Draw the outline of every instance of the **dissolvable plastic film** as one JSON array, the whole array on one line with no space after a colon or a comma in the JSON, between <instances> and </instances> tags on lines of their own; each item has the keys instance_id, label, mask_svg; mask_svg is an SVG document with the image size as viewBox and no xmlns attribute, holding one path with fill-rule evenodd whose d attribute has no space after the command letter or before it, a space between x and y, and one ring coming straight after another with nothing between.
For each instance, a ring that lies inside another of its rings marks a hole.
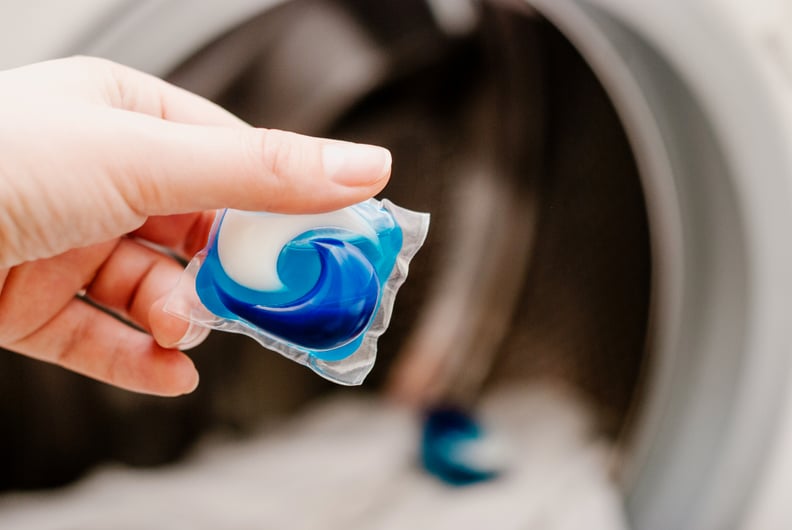
<instances>
[{"instance_id":1,"label":"dissolvable plastic film","mask_svg":"<svg viewBox=\"0 0 792 530\"><path fill-rule=\"evenodd\" d=\"M386 200L370 200L337 211L312 215L294 215L224 210L217 215L206 246L189 263L166 303L165 310L192 323L218 330L248 335L266 347L308 367L327 379L346 385L360 385L375 364L377 339L388 327L396 292L406 278L410 261L423 244L429 226L429 215L401 208Z\"/></svg>"}]
</instances>

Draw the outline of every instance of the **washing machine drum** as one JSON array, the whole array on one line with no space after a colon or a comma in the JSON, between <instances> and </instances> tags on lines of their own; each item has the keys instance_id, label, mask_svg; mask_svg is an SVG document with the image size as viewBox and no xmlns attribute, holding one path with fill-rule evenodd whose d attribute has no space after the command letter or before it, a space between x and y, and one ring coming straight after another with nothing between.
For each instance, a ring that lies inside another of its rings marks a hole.
<instances>
[{"instance_id":1,"label":"washing machine drum","mask_svg":"<svg viewBox=\"0 0 792 530\"><path fill-rule=\"evenodd\" d=\"M386 195L403 206L433 213L433 229L398 299L391 328L383 338L373 381L412 403L470 402L489 385L551 377L575 386L601 414L603 429L622 442L619 470L635 528L721 528L745 517L750 491L757 486L778 424L787 373L783 286L792 263L789 251L773 237L786 220L789 164L772 98L755 98L765 90L745 54L727 31L681 1L635 7L629 2L537 0L472 3L435 0L297 0L281 2L239 1L217 6L207 2L144 2L78 45L76 51L106 57L153 72L218 102L254 125L385 145L393 151L394 171ZM204 349L229 351L224 365L202 370L203 386L215 380L255 394L262 385L244 385L229 359L239 342L215 336ZM168 458L202 427L240 412L230 405L175 437ZM707 30L708 40L690 41Z\"/></svg>"},{"instance_id":2,"label":"washing machine drum","mask_svg":"<svg viewBox=\"0 0 792 530\"><path fill-rule=\"evenodd\" d=\"M484 2L478 10L463 2L343 2L286 3L216 40L174 71L171 79L218 101L256 124L385 144L394 151L394 175L386 194L408 207L432 212L435 220L428 248L419 259L397 308L395 326L384 342L383 365L391 364L390 388L409 400L470 399L487 383L549 375L576 385L603 411L603 425L623 440L621 475L633 524L639 528L719 528L745 517L779 421L787 372L784 299L771 283L789 284L781 263L790 263L786 244L772 239L784 222L790 164L777 140L784 136L771 108L757 108L753 94L766 91L749 58L727 31L681 1L642 10L623 2ZM771 188L756 185L759 174Z\"/></svg>"}]
</instances>

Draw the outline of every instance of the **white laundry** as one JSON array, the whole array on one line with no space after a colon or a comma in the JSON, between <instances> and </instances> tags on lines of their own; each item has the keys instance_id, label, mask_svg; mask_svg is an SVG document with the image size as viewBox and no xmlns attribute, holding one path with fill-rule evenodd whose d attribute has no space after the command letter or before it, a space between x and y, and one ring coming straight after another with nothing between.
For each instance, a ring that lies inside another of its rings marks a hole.
<instances>
[{"instance_id":1,"label":"white laundry","mask_svg":"<svg viewBox=\"0 0 792 530\"><path fill-rule=\"evenodd\" d=\"M69 488L43 493L15 493L0 498L0 517L4 529L213 529L333 530L464 529L620 530L627 528L619 495L608 474L611 447L594 432L592 415L569 395L548 385L500 391L484 400L480 415L485 424L508 442L513 459L507 473L496 481L462 488L447 487L418 469L415 456L419 426L412 414L372 399L341 397L328 399L280 428L242 441L208 441L187 461L168 467L142 471L107 466Z\"/></svg>"}]
</instances>

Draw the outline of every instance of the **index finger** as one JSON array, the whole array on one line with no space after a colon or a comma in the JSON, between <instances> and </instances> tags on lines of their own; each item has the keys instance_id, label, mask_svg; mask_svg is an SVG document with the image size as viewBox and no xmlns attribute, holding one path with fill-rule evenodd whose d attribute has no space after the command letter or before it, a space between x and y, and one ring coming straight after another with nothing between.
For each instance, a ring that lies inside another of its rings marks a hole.
<instances>
[{"instance_id":1,"label":"index finger","mask_svg":"<svg viewBox=\"0 0 792 530\"><path fill-rule=\"evenodd\" d=\"M130 234L131 236L145 240L167 248L183 258L190 258L206 244L216 212L215 210L206 211L166 216L153 216L147 219L141 227Z\"/></svg>"},{"instance_id":2,"label":"index finger","mask_svg":"<svg viewBox=\"0 0 792 530\"><path fill-rule=\"evenodd\" d=\"M209 100L171 84L154 76L108 60L93 58L82 58L85 60L94 62L98 68L103 68L106 75L108 102L112 107L148 115L168 121L187 124L233 127L250 127L247 123Z\"/></svg>"}]
</instances>

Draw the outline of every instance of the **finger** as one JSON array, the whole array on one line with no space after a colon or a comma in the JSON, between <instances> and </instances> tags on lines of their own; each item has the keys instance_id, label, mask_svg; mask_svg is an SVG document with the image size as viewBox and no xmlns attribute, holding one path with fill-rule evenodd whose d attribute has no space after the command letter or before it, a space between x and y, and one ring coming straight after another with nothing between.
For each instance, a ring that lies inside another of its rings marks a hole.
<instances>
[{"instance_id":1,"label":"finger","mask_svg":"<svg viewBox=\"0 0 792 530\"><path fill-rule=\"evenodd\" d=\"M148 218L140 228L129 235L163 246L183 257L188 258L192 256L205 246L215 215L214 211L167 216L156 216Z\"/></svg>"},{"instance_id":2,"label":"finger","mask_svg":"<svg viewBox=\"0 0 792 530\"><path fill-rule=\"evenodd\" d=\"M171 123L130 112L121 119L110 147L114 152L108 153L115 167L124 167L126 171L117 175L116 185L134 210L145 215L168 215L229 207L248 210L261 210L294 213L310 213L337 209L369 198L384 187L390 175L391 157L385 148L309 137L283 131L248 128L206 127Z\"/></svg>"},{"instance_id":3,"label":"finger","mask_svg":"<svg viewBox=\"0 0 792 530\"><path fill-rule=\"evenodd\" d=\"M177 347L182 350L188 350L202 343L210 333L210 329L191 322L187 322L163 310L169 296L166 295L154 302L150 308L148 319L151 327L151 334L159 344L165 347Z\"/></svg>"},{"instance_id":4,"label":"finger","mask_svg":"<svg viewBox=\"0 0 792 530\"><path fill-rule=\"evenodd\" d=\"M108 94L110 98L110 104L116 108L145 114L166 120L187 124L194 124L233 127L249 127L246 123L221 107L202 97L148 74L123 65L102 59L90 58L81 58L81 60L94 63L96 67L104 69L108 75L107 79L109 86Z\"/></svg>"},{"instance_id":5,"label":"finger","mask_svg":"<svg viewBox=\"0 0 792 530\"><path fill-rule=\"evenodd\" d=\"M95 379L136 392L167 396L175 396L191 392L198 384L198 375L191 360L181 352L162 348L147 334L135 330L82 301L74 299L59 313L36 332L10 345L10 349L44 361L53 363Z\"/></svg>"},{"instance_id":6,"label":"finger","mask_svg":"<svg viewBox=\"0 0 792 530\"><path fill-rule=\"evenodd\" d=\"M14 91L12 97L30 98L31 91L37 91L46 96L43 102L61 99L67 104L83 100L110 106L114 108L141 113L176 122L229 127L248 127L246 123L217 105L197 95L150 75L102 58L76 56L31 64L9 71L18 76L24 76L28 82L20 84L6 83L1 88ZM20 85L25 92L19 92Z\"/></svg>"},{"instance_id":7,"label":"finger","mask_svg":"<svg viewBox=\"0 0 792 530\"><path fill-rule=\"evenodd\" d=\"M58 312L72 300L77 292L87 285L97 270L116 246L117 239L89 247L74 249L52 258L29 262L13 268L9 272L0 294L0 344L4 344L31 333L50 317Z\"/></svg>"},{"instance_id":8,"label":"finger","mask_svg":"<svg viewBox=\"0 0 792 530\"><path fill-rule=\"evenodd\" d=\"M167 313L154 313L157 326L154 326L150 319L151 310L155 303L164 298L172 291L183 271L182 267L171 258L144 246L130 239L123 239L105 262L85 292L88 297L103 306L123 315L147 331L164 330L156 338L161 345L169 348L178 347L185 349L196 346L209 334L205 328L189 329L188 323Z\"/></svg>"},{"instance_id":9,"label":"finger","mask_svg":"<svg viewBox=\"0 0 792 530\"><path fill-rule=\"evenodd\" d=\"M322 182L321 177L337 177L337 181L345 187L371 187L372 182L378 182L390 175L390 154L382 148L315 139L279 131L248 131L242 135L244 141L234 150L252 148L255 160L244 168L254 173L253 178L258 177L263 170L281 184L286 180L286 186L280 186L280 197L268 208L253 207L248 209L280 210L289 211L293 208L309 211L334 209L364 199L380 190L382 185L366 193L349 193L349 189L342 189L346 198L322 197L306 204L305 197L288 195L306 181ZM116 107L183 124L218 125L232 127L245 126L244 122L210 101L148 74L107 61L113 82ZM323 193L321 188L311 190L309 186L302 186L303 190ZM225 135L233 142L239 142L237 135ZM234 156L239 152L226 151ZM211 187L216 191L216 180ZM290 199L284 201L284 194Z\"/></svg>"}]
</instances>

